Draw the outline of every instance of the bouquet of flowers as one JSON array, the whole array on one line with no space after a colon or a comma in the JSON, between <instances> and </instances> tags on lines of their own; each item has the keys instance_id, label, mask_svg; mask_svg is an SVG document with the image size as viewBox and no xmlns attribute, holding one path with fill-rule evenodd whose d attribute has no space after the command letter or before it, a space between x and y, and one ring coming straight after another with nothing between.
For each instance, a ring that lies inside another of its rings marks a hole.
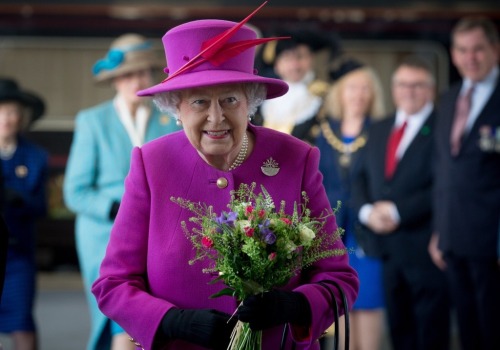
<instances>
[{"instance_id":1,"label":"bouquet of flowers","mask_svg":"<svg viewBox=\"0 0 500 350\"><path fill-rule=\"evenodd\" d=\"M228 210L218 214L214 212L212 207L202 203L196 203L180 198L171 198L171 200L194 214L189 220L195 224L193 229L189 230L186 223L182 223L183 230L196 250L196 256L188 263L193 264L198 260L207 259L211 262L210 267L202 270L207 273L218 273L213 282L223 281L226 287L211 297L230 295L242 301L249 296L265 292L284 285L299 271L324 258L345 253L345 249L334 248L334 242L338 240L343 231L339 227L336 232L331 233L321 232L328 216L334 215L335 211L326 210L320 218L312 218L307 207L309 200L306 193L302 192L303 204L294 203L292 216L285 213L285 202L281 202L277 209L272 198L262 185L259 194L255 193L256 183L250 185L241 184L238 190L232 192ZM250 350L261 349L262 331L252 331L247 324L238 321L232 335L229 348L233 350Z\"/></svg>"}]
</instances>

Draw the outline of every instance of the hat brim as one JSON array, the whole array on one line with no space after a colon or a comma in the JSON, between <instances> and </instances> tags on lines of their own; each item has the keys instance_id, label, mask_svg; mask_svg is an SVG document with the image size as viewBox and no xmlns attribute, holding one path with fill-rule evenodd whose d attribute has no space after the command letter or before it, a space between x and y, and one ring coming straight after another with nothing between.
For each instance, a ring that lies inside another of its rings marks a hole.
<instances>
[{"instance_id":1,"label":"hat brim","mask_svg":"<svg viewBox=\"0 0 500 350\"><path fill-rule=\"evenodd\" d=\"M231 70L205 70L205 71L185 73L172 79L137 92L137 96L150 96L161 93L178 90L211 86L215 85L245 83L261 83L267 85L267 92L266 99L272 99L284 95L288 90L288 84L280 79L268 78L242 72Z\"/></svg>"},{"instance_id":2,"label":"hat brim","mask_svg":"<svg viewBox=\"0 0 500 350\"><path fill-rule=\"evenodd\" d=\"M35 95L29 92L23 91L15 91L0 96L0 102L7 101L16 101L22 105L30 109L30 124L41 117L45 111L45 104L42 99Z\"/></svg>"},{"instance_id":3,"label":"hat brim","mask_svg":"<svg viewBox=\"0 0 500 350\"><path fill-rule=\"evenodd\" d=\"M107 71L103 71L94 77L97 83L104 83L108 82L112 79L121 76L139 71L146 69L157 69L162 70L165 66L165 62L162 60L153 61L137 62L124 64L123 66L112 70Z\"/></svg>"}]
</instances>

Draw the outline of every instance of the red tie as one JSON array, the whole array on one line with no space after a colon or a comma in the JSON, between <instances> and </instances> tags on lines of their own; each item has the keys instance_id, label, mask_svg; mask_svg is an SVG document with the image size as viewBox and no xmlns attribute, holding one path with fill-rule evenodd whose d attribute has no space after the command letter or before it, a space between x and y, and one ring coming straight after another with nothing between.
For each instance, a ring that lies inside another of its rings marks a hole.
<instances>
[{"instance_id":1,"label":"red tie","mask_svg":"<svg viewBox=\"0 0 500 350\"><path fill-rule=\"evenodd\" d=\"M385 175L386 179L391 179L395 171L397 164L396 152L399 144L406 128L407 123L406 121L398 128L393 130L388 140L387 147L386 158L385 171Z\"/></svg>"},{"instance_id":2,"label":"red tie","mask_svg":"<svg viewBox=\"0 0 500 350\"><path fill-rule=\"evenodd\" d=\"M458 154L461 146L461 143L465 128L466 123L470 112L472 97L474 87L472 85L468 90L457 99L455 115L450 138L451 154L455 156Z\"/></svg>"}]
</instances>

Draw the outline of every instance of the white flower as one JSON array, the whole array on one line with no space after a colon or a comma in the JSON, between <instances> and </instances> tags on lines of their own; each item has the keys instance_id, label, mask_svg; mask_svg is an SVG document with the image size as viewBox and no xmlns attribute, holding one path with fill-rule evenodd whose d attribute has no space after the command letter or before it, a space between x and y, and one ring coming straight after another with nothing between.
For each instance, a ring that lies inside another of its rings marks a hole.
<instances>
[{"instance_id":1,"label":"white flower","mask_svg":"<svg viewBox=\"0 0 500 350\"><path fill-rule=\"evenodd\" d=\"M234 210L234 211L239 212L237 211L243 210L249 206L252 206L252 203L250 202L241 202L237 204L236 203Z\"/></svg>"},{"instance_id":2,"label":"white flower","mask_svg":"<svg viewBox=\"0 0 500 350\"><path fill-rule=\"evenodd\" d=\"M315 237L315 233L310 228L305 225L302 225L302 223L299 227L299 233L301 241L303 244L307 244L311 242Z\"/></svg>"},{"instance_id":3,"label":"white flower","mask_svg":"<svg viewBox=\"0 0 500 350\"><path fill-rule=\"evenodd\" d=\"M285 245L285 247L288 253L294 252L297 248L297 247L292 241L288 241Z\"/></svg>"},{"instance_id":4,"label":"white flower","mask_svg":"<svg viewBox=\"0 0 500 350\"><path fill-rule=\"evenodd\" d=\"M247 228L251 227L251 224L249 220L238 220L236 223L242 231L245 231L245 228Z\"/></svg>"}]
</instances>

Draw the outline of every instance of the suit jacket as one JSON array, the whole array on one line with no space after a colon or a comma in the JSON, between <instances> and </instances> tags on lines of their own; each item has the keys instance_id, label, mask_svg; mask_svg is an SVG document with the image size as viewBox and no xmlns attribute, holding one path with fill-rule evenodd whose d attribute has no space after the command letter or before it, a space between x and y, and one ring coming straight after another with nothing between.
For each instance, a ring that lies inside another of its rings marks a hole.
<instances>
[{"instance_id":1,"label":"suit jacket","mask_svg":"<svg viewBox=\"0 0 500 350\"><path fill-rule=\"evenodd\" d=\"M76 126L65 174L64 187L64 195L66 206L76 213L76 246L83 278L85 283L92 321L91 334L88 349L95 349L104 329L107 319L99 310L95 301L90 292L90 286L97 277L100 264L104 256L113 222L110 218L110 212L113 201L120 201L124 191L124 180L130 167L130 158L133 146L124 126L121 122L114 107L113 101L108 101L101 104L79 112L76 118ZM174 119L153 108L144 137L146 142L180 129L176 126Z\"/></svg>"},{"instance_id":2,"label":"suit jacket","mask_svg":"<svg viewBox=\"0 0 500 350\"><path fill-rule=\"evenodd\" d=\"M384 173L387 143L395 120L395 116L373 124L369 131L370 136L367 143L359 177L353 191L356 214L362 205L382 200L393 201L397 207L401 220L399 227L393 233L386 235L378 235L359 223L357 229L359 243L367 254L409 263L431 263L427 251L427 247L431 233L432 193L433 170L432 172L433 126L436 114L432 112L412 141L400 160L392 179L386 180Z\"/></svg>"},{"instance_id":3,"label":"suit jacket","mask_svg":"<svg viewBox=\"0 0 500 350\"><path fill-rule=\"evenodd\" d=\"M255 134L255 146L250 156L242 165L230 172L221 171L208 165L191 145L184 133L176 133L161 138L133 151L131 170L126 180L126 191L112 231L107 252L101 267L100 276L92 288L102 311L117 322L146 349L151 349L155 333L165 313L172 307L187 308L214 308L232 315L238 305L234 298L224 297L209 299L210 295L222 289L222 284L209 285L212 276L202 273L208 262L199 262L191 266L187 262L193 258L195 253L181 226L182 221L188 222L193 213L181 208L170 200L172 196L213 205L216 214L227 209L231 191L237 189L241 183L256 182L257 186L264 185L275 201L286 200L286 211L292 213L293 203L301 201L301 192L305 190L310 198L311 217L330 207L322 182L322 176L318 169L319 155L318 150L291 136L269 129L249 125L249 130ZM357 295L358 283L356 272L349 266L347 255L321 260L306 274L293 278L285 289L301 291L308 298L312 311L311 339L298 344L297 349L319 349L317 339L333 320L332 313L328 312L329 302L327 291L318 286L304 283L326 279L337 280L345 290L349 304L352 305ZM283 326L264 331L263 350L279 349ZM274 176L265 176L261 170L262 165L272 157L279 165L279 173ZM174 340L167 345L166 349L202 349L198 346L179 340ZM332 215L325 226L325 232L333 232L337 225ZM225 188L219 188L216 180L220 178L226 178L229 185ZM339 239L336 246L344 247Z\"/></svg>"},{"instance_id":4,"label":"suit jacket","mask_svg":"<svg viewBox=\"0 0 500 350\"><path fill-rule=\"evenodd\" d=\"M500 132L500 82L497 81L495 89L467 135L464 139L459 154L455 157L451 156L450 147L450 134L455 112L455 104L461 88L461 84L454 85L440 99L436 129L436 175L434 199L435 214L435 228L440 235L439 246L441 250L465 257L497 258L497 253L500 210L500 154L499 150L483 151L480 146L480 130L485 127L490 128L494 132Z\"/></svg>"}]
</instances>

